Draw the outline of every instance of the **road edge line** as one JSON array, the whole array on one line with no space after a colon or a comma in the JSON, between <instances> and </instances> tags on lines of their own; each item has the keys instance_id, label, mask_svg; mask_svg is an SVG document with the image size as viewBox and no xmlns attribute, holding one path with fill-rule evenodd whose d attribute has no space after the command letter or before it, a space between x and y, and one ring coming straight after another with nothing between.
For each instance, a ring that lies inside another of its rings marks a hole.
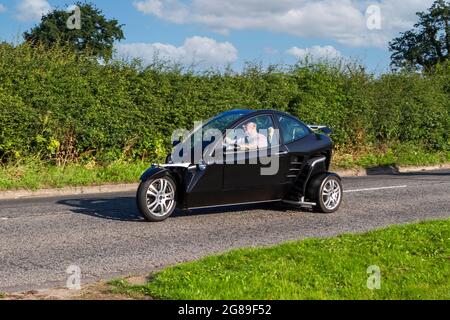
<instances>
[{"instance_id":1,"label":"road edge line","mask_svg":"<svg viewBox=\"0 0 450 320\"><path fill-rule=\"evenodd\" d=\"M128 184L109 184L93 186L88 186L66 187L61 188L57 189L42 189L33 191L31 190L16 190L0 191L0 200L12 200L34 198L42 198L64 196L74 196L78 195L99 194L107 193L124 192L135 192L138 187L138 183L132 183Z\"/></svg>"}]
</instances>

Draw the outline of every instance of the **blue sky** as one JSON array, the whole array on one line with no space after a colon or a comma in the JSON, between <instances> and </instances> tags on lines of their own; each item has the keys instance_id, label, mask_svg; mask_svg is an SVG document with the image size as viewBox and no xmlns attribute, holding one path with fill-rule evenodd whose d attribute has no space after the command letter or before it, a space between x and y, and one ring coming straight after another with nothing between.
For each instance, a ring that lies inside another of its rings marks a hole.
<instances>
[{"instance_id":1,"label":"blue sky","mask_svg":"<svg viewBox=\"0 0 450 320\"><path fill-rule=\"evenodd\" d=\"M116 46L118 54L125 57L139 57L146 61L150 61L154 55L188 64L207 66L220 66L228 62L239 70L245 61L261 61L265 64L272 63L294 63L300 58L308 56L313 59L331 59L338 57L357 59L367 66L369 70L379 73L387 70L389 63L388 41L399 33L411 27L416 20L414 12L426 10L432 4L432 0L381 0L375 1L353 0L145 0L97 0L93 2L102 10L108 18L116 18L123 24L126 38ZM13 42L21 41L21 34L37 23L42 14L56 7L63 8L76 2L55 0L0 0L0 40Z\"/></svg>"}]
</instances>

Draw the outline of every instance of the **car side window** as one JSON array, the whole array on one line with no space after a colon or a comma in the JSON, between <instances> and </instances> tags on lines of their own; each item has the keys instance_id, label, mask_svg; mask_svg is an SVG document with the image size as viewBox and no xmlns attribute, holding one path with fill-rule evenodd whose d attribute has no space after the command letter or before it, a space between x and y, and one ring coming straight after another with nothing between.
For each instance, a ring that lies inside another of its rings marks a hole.
<instances>
[{"instance_id":1,"label":"car side window","mask_svg":"<svg viewBox=\"0 0 450 320\"><path fill-rule=\"evenodd\" d=\"M280 125L280 129L283 140L285 144L289 143L296 140L300 139L306 136L310 133L310 130L302 123L293 118L282 115L278 117L278 121Z\"/></svg>"},{"instance_id":2,"label":"car side window","mask_svg":"<svg viewBox=\"0 0 450 320\"><path fill-rule=\"evenodd\" d=\"M239 125L234 129L227 132L226 137L228 142L233 142L239 145L245 145L250 146L251 149L271 147L279 145L279 136L275 128L272 116L268 115L261 115L249 119Z\"/></svg>"}]
</instances>

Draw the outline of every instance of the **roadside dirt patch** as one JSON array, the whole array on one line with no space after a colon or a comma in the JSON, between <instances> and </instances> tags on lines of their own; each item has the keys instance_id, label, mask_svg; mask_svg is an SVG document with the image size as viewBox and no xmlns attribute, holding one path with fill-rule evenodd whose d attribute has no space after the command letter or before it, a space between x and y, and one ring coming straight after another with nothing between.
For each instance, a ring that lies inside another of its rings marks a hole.
<instances>
[{"instance_id":1,"label":"roadside dirt patch","mask_svg":"<svg viewBox=\"0 0 450 320\"><path fill-rule=\"evenodd\" d=\"M8 294L0 294L0 300L138 300L136 299L145 300L150 300L151 297L140 295L135 295L131 296L123 294L114 293L113 287L104 281L93 283L82 286L81 290L70 290L66 288L53 288L49 289L33 290ZM145 284L147 280L147 276L131 276L124 279L131 284L140 285Z\"/></svg>"}]
</instances>

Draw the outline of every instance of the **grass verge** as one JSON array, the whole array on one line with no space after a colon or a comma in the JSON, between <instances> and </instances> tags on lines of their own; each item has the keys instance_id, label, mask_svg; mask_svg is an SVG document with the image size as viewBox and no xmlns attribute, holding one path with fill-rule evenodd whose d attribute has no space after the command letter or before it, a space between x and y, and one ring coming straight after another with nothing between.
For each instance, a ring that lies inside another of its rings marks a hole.
<instances>
[{"instance_id":1,"label":"grass verge","mask_svg":"<svg viewBox=\"0 0 450 320\"><path fill-rule=\"evenodd\" d=\"M340 150L334 153L333 162L332 161L333 166L339 169L362 168L367 168L381 166L415 166L436 165L446 163L450 163L450 152L440 151L442 152L433 152L427 151L423 148L415 145L406 144L391 147L377 148L364 148L361 150L351 152Z\"/></svg>"},{"instance_id":2,"label":"grass verge","mask_svg":"<svg viewBox=\"0 0 450 320\"><path fill-rule=\"evenodd\" d=\"M112 281L113 292L126 295L141 295L164 299L450 299L450 220L443 220L393 227L356 235L347 235L326 239L311 239L283 244L268 248L235 250L225 254L207 257L198 261L177 265L152 275L149 282L143 285L132 285L122 279ZM367 268L374 265L381 269L381 288L373 290L367 288L368 277Z\"/></svg>"},{"instance_id":3,"label":"grass verge","mask_svg":"<svg viewBox=\"0 0 450 320\"><path fill-rule=\"evenodd\" d=\"M150 165L152 161L138 162L117 161L106 165L101 165L91 162L84 164L71 164L64 166L56 166L40 161L29 159L18 162L13 165L0 165L0 191L4 190L25 189L33 190L45 188L58 188L66 186L77 186L98 185L112 183L136 183L144 170ZM445 163L450 163L450 152L429 153L415 146L402 146L383 150L367 149L351 153L346 153L338 150L333 157L333 170L355 168L365 168L392 165L402 166L415 165L433 165Z\"/></svg>"},{"instance_id":4,"label":"grass verge","mask_svg":"<svg viewBox=\"0 0 450 320\"><path fill-rule=\"evenodd\" d=\"M64 166L56 166L37 161L29 161L7 166L0 166L0 190L28 189L33 190L45 188L59 188L67 186L79 186L98 185L110 183L131 183L138 182L139 177L146 168L150 166L150 163L136 162L115 162L104 166L88 164L83 165L79 164L72 164Z\"/></svg>"}]
</instances>

